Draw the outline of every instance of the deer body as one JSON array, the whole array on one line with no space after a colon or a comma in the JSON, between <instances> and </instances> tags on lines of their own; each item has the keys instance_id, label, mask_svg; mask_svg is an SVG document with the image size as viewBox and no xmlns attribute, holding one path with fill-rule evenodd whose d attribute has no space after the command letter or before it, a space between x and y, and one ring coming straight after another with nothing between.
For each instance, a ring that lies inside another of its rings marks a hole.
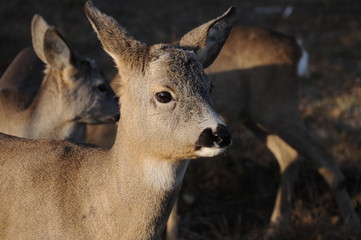
<instances>
[{"instance_id":1,"label":"deer body","mask_svg":"<svg viewBox=\"0 0 361 240\"><path fill-rule=\"evenodd\" d=\"M48 25L40 16L35 15L32 22L32 32L34 49L37 56L31 48L23 50L12 63L4 74L0 81L0 132L27 138L45 138L70 140L76 142L81 142L85 141L86 124L94 124L115 122L119 117L119 110L117 100L107 81L91 61L78 57L77 55L54 28ZM41 70L44 66L40 63L38 57L45 63L44 75ZM27 69L29 65L34 66L33 69Z\"/></svg>"},{"instance_id":2,"label":"deer body","mask_svg":"<svg viewBox=\"0 0 361 240\"><path fill-rule=\"evenodd\" d=\"M336 161L328 150L321 144L319 140L308 131L298 111L298 83L299 77L307 73L307 54L300 44L294 39L275 32L257 28L241 27L234 27L227 41L218 57L206 71L213 80L214 89L212 93L215 108L227 123L242 122L265 143L268 148L274 155L279 164L282 177L273 213L270 222L276 225L283 221L288 221L291 207L291 200L293 185L296 179L299 166L297 161L299 154L304 156L307 164L317 170L329 186L338 204L342 218L347 223L359 223L358 218L354 210L349 196L343 184L344 177Z\"/></svg>"},{"instance_id":3,"label":"deer body","mask_svg":"<svg viewBox=\"0 0 361 240\"><path fill-rule=\"evenodd\" d=\"M1 135L1 150L8 158L1 157L1 166L2 182L8 183L1 185L1 192L6 194L0 195L1 203L0 225L6 226L16 220L17 228L10 228L7 232L0 234L1 239L37 239L41 238L58 239L109 239L149 239L149 236L158 235L156 227L159 221L164 223L166 219L156 219L160 211L169 211L174 196L172 191L177 191L188 162L169 163L162 171L170 171L166 178L171 179L167 189L158 189L146 175L147 164L155 164L148 159L141 159L134 153L125 152L118 148L109 152L92 147L83 147L65 142L61 144L57 141L34 141ZM19 157L19 148L30 151L25 157ZM15 209L15 214L8 216L3 213L8 213ZM40 143L42 147L40 151L31 151L39 148ZM143 219L148 219L146 224Z\"/></svg>"},{"instance_id":4,"label":"deer body","mask_svg":"<svg viewBox=\"0 0 361 240\"><path fill-rule=\"evenodd\" d=\"M211 66L206 71L213 79L214 90L212 96L217 110L222 111L221 116L228 120L239 120L240 118L255 119L261 119L271 117L275 114L274 105L280 104L279 108L283 110L284 114L289 114L289 110L282 107L292 104L292 109L297 110L297 94L298 82L296 76L297 63L301 56L301 49L293 39L280 34L257 28L237 27L232 30L229 38L219 56ZM286 88L288 91L281 91ZM287 102L283 102L286 98Z\"/></svg>"},{"instance_id":5,"label":"deer body","mask_svg":"<svg viewBox=\"0 0 361 240\"><path fill-rule=\"evenodd\" d=\"M228 35L233 20L234 10L230 10L220 17L207 23L185 35L185 41L197 39L204 43L193 49L160 44L149 46L135 40L113 19L96 9L91 2L86 2L86 13L104 48L114 58L122 78L118 94L122 97L121 118L115 143L111 150L103 150L91 145L76 145L64 141L46 140L28 140L0 134L0 211L0 239L157 239L163 229L176 196L188 163L188 159L213 156L222 153L231 142L230 133L214 111L210 99L210 83L203 71L202 65L206 66L213 61ZM208 43L207 39L214 39L216 44ZM198 50L203 51L200 58Z\"/></svg>"}]
</instances>

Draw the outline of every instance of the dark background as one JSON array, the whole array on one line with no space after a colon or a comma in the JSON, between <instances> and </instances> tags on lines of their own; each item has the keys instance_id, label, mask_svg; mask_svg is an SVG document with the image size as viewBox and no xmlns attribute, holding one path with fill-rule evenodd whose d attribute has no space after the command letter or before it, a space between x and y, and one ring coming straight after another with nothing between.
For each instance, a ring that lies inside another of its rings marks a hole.
<instances>
[{"instance_id":1,"label":"dark background","mask_svg":"<svg viewBox=\"0 0 361 240\"><path fill-rule=\"evenodd\" d=\"M310 54L310 75L300 81L300 109L307 125L331 150L337 158L347 178L347 186L357 212L361 217L361 51L361 1L357 0L336 1L332 0L241 0L237 1L215 0L155 0L151 1L139 0L128 1L100 0L94 2L96 6L106 13L116 18L135 38L148 43L165 42L173 41L189 30L221 14L231 5L237 8L237 24L269 28L299 37ZM237 149L233 149L218 159L195 161L189 167L180 197L180 234L183 239L203 240L208 239L261 239L268 224L273 205L279 177L277 164L273 157L255 137L241 126L232 126L237 140ZM4 72L7 66L21 49L31 45L30 24L32 16L37 13L43 16L50 24L55 26L81 55L85 57L95 58L110 80L116 71L110 58L103 51L83 11L84 0L14 0L10 1L0 0L0 76ZM361 239L360 232L346 227L342 225L336 205L328 189L319 176L304 166L297 182L293 200L292 221L281 229L281 234L275 239L313 239L317 240L330 239ZM292 7L293 11L287 18L282 15L287 7Z\"/></svg>"}]
</instances>

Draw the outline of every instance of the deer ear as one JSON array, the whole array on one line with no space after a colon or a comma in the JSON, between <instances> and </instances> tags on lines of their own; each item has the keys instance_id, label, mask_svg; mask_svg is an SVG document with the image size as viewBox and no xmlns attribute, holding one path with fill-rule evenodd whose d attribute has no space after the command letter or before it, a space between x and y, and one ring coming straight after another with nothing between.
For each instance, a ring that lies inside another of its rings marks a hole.
<instances>
[{"instance_id":1,"label":"deer ear","mask_svg":"<svg viewBox=\"0 0 361 240\"><path fill-rule=\"evenodd\" d=\"M45 57L43 48L44 44L44 37L45 33L49 28L50 27L46 22L40 15L37 14L33 16L31 24L31 29L32 41L33 47L38 57L45 63L47 62Z\"/></svg>"},{"instance_id":2,"label":"deer ear","mask_svg":"<svg viewBox=\"0 0 361 240\"><path fill-rule=\"evenodd\" d=\"M73 54L70 46L66 42L62 36L58 33L54 27L48 25L44 19L39 15L34 15L32 22L32 36L33 46L36 53L39 58L45 63L61 71L66 66L72 65L71 59Z\"/></svg>"},{"instance_id":3,"label":"deer ear","mask_svg":"<svg viewBox=\"0 0 361 240\"><path fill-rule=\"evenodd\" d=\"M235 16L236 12L234 7L231 7L221 16L206 23L194 29L183 36L180 41L179 45L188 47L193 48L199 60L205 68L212 64L215 59L218 55L226 40L230 32Z\"/></svg>"},{"instance_id":4,"label":"deer ear","mask_svg":"<svg viewBox=\"0 0 361 240\"><path fill-rule=\"evenodd\" d=\"M85 12L87 17L101 42L104 49L115 61L120 72L123 72L123 70L131 70L135 66L139 65L139 62L143 62L142 59L142 53L144 53L149 49L146 45L136 40L120 25L118 23L115 19L103 13L97 9L91 1L87 1L85 5Z\"/></svg>"},{"instance_id":5,"label":"deer ear","mask_svg":"<svg viewBox=\"0 0 361 240\"><path fill-rule=\"evenodd\" d=\"M72 52L70 47L65 41L62 37L55 29L56 28L51 28L46 31L44 38L44 53L47 60L47 63L59 70L62 70L64 67L69 66L73 66L72 61Z\"/></svg>"}]
</instances>

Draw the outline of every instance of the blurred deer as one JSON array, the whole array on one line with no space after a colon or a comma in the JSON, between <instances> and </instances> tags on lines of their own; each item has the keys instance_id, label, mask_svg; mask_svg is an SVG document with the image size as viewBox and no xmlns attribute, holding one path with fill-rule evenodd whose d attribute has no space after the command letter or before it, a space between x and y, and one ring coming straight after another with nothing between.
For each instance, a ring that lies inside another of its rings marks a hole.
<instances>
[{"instance_id":1,"label":"blurred deer","mask_svg":"<svg viewBox=\"0 0 361 240\"><path fill-rule=\"evenodd\" d=\"M185 35L181 45L157 44L149 46L132 38L115 20L96 9L90 1L85 4L85 11L105 50L114 59L121 77L121 88L117 90L122 100L121 115L117 137L111 150L104 150L94 146L72 144L65 141L24 139L0 134L0 239L157 239L162 232L180 186L189 161L184 159L215 156L223 152L231 142L230 133L212 107L210 93L211 82L202 69L212 63L227 38L236 12L231 8L223 15L200 26ZM191 42L199 44L188 47Z\"/></svg>"},{"instance_id":2,"label":"blurred deer","mask_svg":"<svg viewBox=\"0 0 361 240\"><path fill-rule=\"evenodd\" d=\"M328 185L333 194L338 205L342 217L345 223L359 223L359 220L353 208L351 201L344 184L344 176L339 167L337 162L327 148L314 136L307 130L298 110L298 82L299 76L305 75L307 71L308 54L295 39L276 32L257 28L235 27L217 59L206 71L213 79L214 90L212 96L216 109L227 123L236 122L242 122L263 141L276 158L280 167L281 175L281 184L278 191L274 208L271 218L271 224L276 226L283 222L288 221L291 208L291 197L299 166L297 160L299 155L304 156L305 163L318 171Z\"/></svg>"},{"instance_id":3,"label":"blurred deer","mask_svg":"<svg viewBox=\"0 0 361 240\"><path fill-rule=\"evenodd\" d=\"M115 140L117 131L117 127L118 127L116 123L108 123L106 124L98 124L96 125L92 124L87 124L86 131L86 138L85 142L88 143L94 144L102 147L106 149L110 149L113 145ZM110 85L115 92L117 92L121 86L118 85L121 83L121 79L119 75L120 74L116 74L114 78L111 80Z\"/></svg>"},{"instance_id":4,"label":"blurred deer","mask_svg":"<svg viewBox=\"0 0 361 240\"><path fill-rule=\"evenodd\" d=\"M80 58L54 27L48 25L40 15L34 15L32 22L31 29L34 51L31 47L21 51L8 68L0 80L0 132L27 138L40 138L63 139L75 142L85 142L86 124L112 123L119 119L119 108L115 94L102 74L96 67L93 61ZM44 68L43 62L46 64L44 74L41 73Z\"/></svg>"}]
</instances>

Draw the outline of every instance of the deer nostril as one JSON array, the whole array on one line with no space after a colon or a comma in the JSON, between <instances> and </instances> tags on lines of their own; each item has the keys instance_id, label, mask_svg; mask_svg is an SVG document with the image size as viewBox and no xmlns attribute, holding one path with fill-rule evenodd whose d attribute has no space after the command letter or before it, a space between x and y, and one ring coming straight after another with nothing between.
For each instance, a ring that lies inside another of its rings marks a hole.
<instances>
[{"instance_id":1,"label":"deer nostril","mask_svg":"<svg viewBox=\"0 0 361 240\"><path fill-rule=\"evenodd\" d=\"M196 150L198 150L202 147L212 147L214 145L214 141L215 141L213 133L211 128L206 128L208 129L204 129L202 133L201 133L197 142L196 143L197 145Z\"/></svg>"},{"instance_id":2,"label":"deer nostril","mask_svg":"<svg viewBox=\"0 0 361 240\"><path fill-rule=\"evenodd\" d=\"M203 131L200 136L197 142L196 150L198 150L202 147L213 147L216 145L221 148L225 147L231 144L232 140L230 132L226 126L222 125L218 125L216 130L214 133L211 128L208 128Z\"/></svg>"},{"instance_id":3,"label":"deer nostril","mask_svg":"<svg viewBox=\"0 0 361 240\"><path fill-rule=\"evenodd\" d=\"M231 134L229 130L226 126L222 125L218 125L215 134L214 132L215 139L215 143L217 144L222 148L227 146L231 144L232 140Z\"/></svg>"}]
</instances>

